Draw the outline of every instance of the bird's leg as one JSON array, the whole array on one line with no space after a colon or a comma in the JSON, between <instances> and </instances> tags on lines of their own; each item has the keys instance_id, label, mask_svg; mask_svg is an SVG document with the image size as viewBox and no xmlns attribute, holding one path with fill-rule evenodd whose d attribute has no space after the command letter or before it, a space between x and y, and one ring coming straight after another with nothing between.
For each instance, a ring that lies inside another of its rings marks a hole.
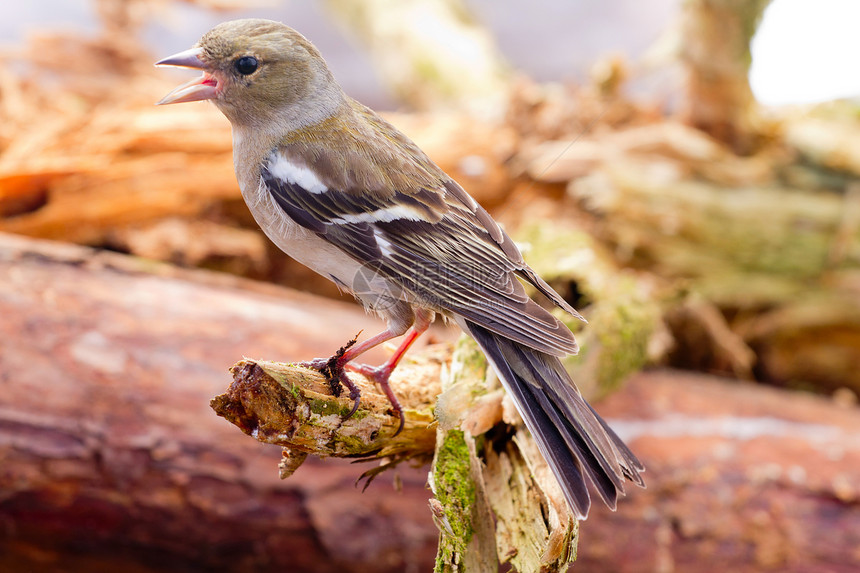
<instances>
[{"instance_id":1,"label":"bird's leg","mask_svg":"<svg viewBox=\"0 0 860 573\"><path fill-rule=\"evenodd\" d=\"M434 317L433 312L417 309L415 317L415 321L403 341L391 357L383 364L375 367L363 364L352 364L348 362L369 348L362 349L355 347L351 348L344 353L344 366L351 371L357 372L376 382L382 389L400 420L399 426L394 436L400 433L403 428L405 422L401 406L389 383L390 375L410 347L419 336L427 330ZM374 339L369 339L368 343Z\"/></svg>"},{"instance_id":2,"label":"bird's leg","mask_svg":"<svg viewBox=\"0 0 860 573\"><path fill-rule=\"evenodd\" d=\"M335 397L339 397L342 391L341 385L350 390L350 397L353 401L353 407L344 419L345 420L352 416L357 409L360 401L360 391L354 383L345 375L341 362L344 355L350 347L355 345L358 337L361 333L361 330L354 338L349 341L342 347L331 357L324 361L324 365L319 369L329 383L332 393Z\"/></svg>"},{"instance_id":3,"label":"bird's leg","mask_svg":"<svg viewBox=\"0 0 860 573\"><path fill-rule=\"evenodd\" d=\"M344 418L345 421L357 411L360 401L360 390L348 377L344 370L348 369L361 374L379 384L400 419L400 423L395 436L402 430L404 423L402 408L389 383L390 375L411 345L421 334L427 330L435 315L432 311L416 309L414 321L404 340L390 358L383 364L375 367L363 364L352 364L351 361L367 351L393 338L403 335L406 329L389 327L376 335L360 343L354 339L349 342L330 358L326 359L318 358L310 361L297 363L297 365L321 371L331 386L333 395L339 396L341 391L338 382L350 391L349 397L354 401L353 408Z\"/></svg>"},{"instance_id":4,"label":"bird's leg","mask_svg":"<svg viewBox=\"0 0 860 573\"><path fill-rule=\"evenodd\" d=\"M355 338L350 341L329 358L318 358L308 361L295 363L299 366L316 370L324 375L330 386L334 396L339 397L341 393L341 384L349 390L349 397L353 402L353 406L349 413L344 417L344 421L350 418L358 409L360 402L360 390L348 377L344 371L345 365L354 358L372 348L404 333L406 329L396 330L387 327L385 330L363 342L357 344Z\"/></svg>"}]
</instances>

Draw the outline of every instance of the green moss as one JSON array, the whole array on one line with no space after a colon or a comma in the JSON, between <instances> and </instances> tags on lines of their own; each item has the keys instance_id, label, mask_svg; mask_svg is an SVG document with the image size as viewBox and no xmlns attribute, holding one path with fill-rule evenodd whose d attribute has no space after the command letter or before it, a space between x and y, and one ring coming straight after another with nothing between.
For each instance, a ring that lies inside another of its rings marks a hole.
<instances>
[{"instance_id":1,"label":"green moss","mask_svg":"<svg viewBox=\"0 0 860 573\"><path fill-rule=\"evenodd\" d=\"M593 322L600 325L595 328L595 338L599 342L602 354L596 373L597 386L603 393L616 389L626 377L642 368L648 362L648 344L659 319L659 309L654 303L650 304L635 297L614 299L612 305L602 305L595 313Z\"/></svg>"},{"instance_id":2,"label":"green moss","mask_svg":"<svg viewBox=\"0 0 860 573\"><path fill-rule=\"evenodd\" d=\"M447 564L454 563L458 556L464 555L473 534L472 519L472 511L476 501L476 489L471 474L470 455L464 432L457 430L451 430L446 435L436 454L434 469L434 478L436 485L436 497L442 506L446 523L450 530L450 534L446 535L444 528L437 558L436 571L448 570Z\"/></svg>"},{"instance_id":3,"label":"green moss","mask_svg":"<svg viewBox=\"0 0 860 573\"><path fill-rule=\"evenodd\" d=\"M362 437L345 435L343 433L339 433L337 437L337 441L344 450L345 451L351 454L361 454L367 451L368 447L368 442L364 439Z\"/></svg>"},{"instance_id":4,"label":"green moss","mask_svg":"<svg viewBox=\"0 0 860 573\"><path fill-rule=\"evenodd\" d=\"M310 399L307 402L309 406L311 413L321 416L337 415L343 417L349 414L352 408L351 404L342 405L337 401L332 398ZM357 420L367 416L366 412L359 411L355 412L352 417Z\"/></svg>"},{"instance_id":5,"label":"green moss","mask_svg":"<svg viewBox=\"0 0 860 573\"><path fill-rule=\"evenodd\" d=\"M359 409L352 415L350 419L361 420L369 416L370 414L368 411ZM352 408L351 404L350 406L346 406L342 408L340 412L341 416L345 416L349 414L349 413Z\"/></svg>"},{"instance_id":6,"label":"green moss","mask_svg":"<svg viewBox=\"0 0 860 573\"><path fill-rule=\"evenodd\" d=\"M307 401L311 412L320 416L337 415L341 409L336 402L323 399L314 399Z\"/></svg>"}]
</instances>

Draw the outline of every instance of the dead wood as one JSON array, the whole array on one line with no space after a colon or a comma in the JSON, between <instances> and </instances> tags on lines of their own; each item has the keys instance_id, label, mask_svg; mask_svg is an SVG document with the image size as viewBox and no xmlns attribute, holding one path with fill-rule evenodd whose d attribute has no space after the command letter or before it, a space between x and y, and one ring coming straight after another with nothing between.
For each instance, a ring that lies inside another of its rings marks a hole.
<instances>
[{"instance_id":1,"label":"dead wood","mask_svg":"<svg viewBox=\"0 0 860 573\"><path fill-rule=\"evenodd\" d=\"M287 482L278 477L279 448L254 442L218 417L206 406L229 378L228 366L243 354L309 358L327 355L360 330L377 328L376 321L356 306L221 275L192 271L70 245L43 242L0 234L0 524L0 571L157 571L218 570L402 571L409 568L429 569L437 537L427 509L426 472L404 466L398 469L399 492L388 479L377 479L364 495L354 484L364 468L347 463L310 461Z\"/></svg>"}]
</instances>

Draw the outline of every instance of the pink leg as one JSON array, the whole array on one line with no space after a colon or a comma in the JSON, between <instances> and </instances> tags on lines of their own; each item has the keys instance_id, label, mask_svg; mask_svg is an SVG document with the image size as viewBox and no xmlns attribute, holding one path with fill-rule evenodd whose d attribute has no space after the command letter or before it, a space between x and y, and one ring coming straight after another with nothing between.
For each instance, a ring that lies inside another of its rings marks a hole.
<instances>
[{"instance_id":1,"label":"pink leg","mask_svg":"<svg viewBox=\"0 0 860 573\"><path fill-rule=\"evenodd\" d=\"M343 370L346 368L362 374L378 383L400 418L400 424L395 436L402 430L404 423L401 407L388 382L390 375L411 345L421 334L427 330L434 317L434 312L416 308L415 321L401 344L392 356L383 364L377 367L361 364L350 364L351 361L367 351L404 333L388 328L363 342L342 349L341 353L329 359L316 359L298 364L306 367L319 370L328 377L338 381L350 390L350 397L354 402L352 410L345 416L344 421L354 414L360 404L360 392L356 385L347 377ZM335 389L337 383L335 380L333 388L334 395L339 395L339 388Z\"/></svg>"},{"instance_id":2,"label":"pink leg","mask_svg":"<svg viewBox=\"0 0 860 573\"><path fill-rule=\"evenodd\" d=\"M361 349L357 352L352 352L352 347L344 355L352 354L343 365L350 370L360 373L379 384L400 419L399 427L394 436L400 433L403 428L405 422L400 404L389 383L389 377L409 348L419 336L427 330L433 318L433 313L419 309L416 313L416 320L401 344L390 358L384 363L377 367L361 364L351 364L347 362L368 348ZM370 343L374 338L368 340L365 344Z\"/></svg>"},{"instance_id":3,"label":"pink leg","mask_svg":"<svg viewBox=\"0 0 860 573\"><path fill-rule=\"evenodd\" d=\"M367 351L402 334L387 328L385 330L361 343L356 344L350 347L339 357L335 361L333 365L329 366L331 374L337 374L337 378L350 392L350 397L354 402L351 410L344 419L345 420L352 416L358 408L360 401L360 390L349 378L344 371L344 367L348 367L350 361Z\"/></svg>"},{"instance_id":4,"label":"pink leg","mask_svg":"<svg viewBox=\"0 0 860 573\"><path fill-rule=\"evenodd\" d=\"M399 332L386 328L385 330L370 338L360 343L355 344L346 350L340 359L341 365L345 365L367 351L394 338L403 334L403 331Z\"/></svg>"},{"instance_id":5,"label":"pink leg","mask_svg":"<svg viewBox=\"0 0 860 573\"><path fill-rule=\"evenodd\" d=\"M360 391L344 372L344 368L349 361L374 347L402 334L387 327L385 330L363 342L354 344L354 339L330 358L318 358L296 364L319 371L327 378L334 396L341 396L341 384L350 391L349 397L353 402L353 406L349 413L344 417L344 421L350 418L358 409L360 402Z\"/></svg>"}]
</instances>

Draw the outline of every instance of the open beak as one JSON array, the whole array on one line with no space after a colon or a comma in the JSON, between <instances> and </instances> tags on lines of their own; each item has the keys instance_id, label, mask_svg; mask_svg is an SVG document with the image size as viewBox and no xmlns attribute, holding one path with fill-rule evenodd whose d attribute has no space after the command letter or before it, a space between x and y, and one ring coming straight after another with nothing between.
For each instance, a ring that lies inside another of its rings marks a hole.
<instances>
[{"instance_id":1,"label":"open beak","mask_svg":"<svg viewBox=\"0 0 860 573\"><path fill-rule=\"evenodd\" d=\"M203 70L203 75L179 86L162 98L156 105L161 105L214 99L218 93L218 83L216 78L206 71L206 65L199 57L202 52L202 48L193 48L168 57L156 62L155 66L169 66Z\"/></svg>"}]
</instances>

